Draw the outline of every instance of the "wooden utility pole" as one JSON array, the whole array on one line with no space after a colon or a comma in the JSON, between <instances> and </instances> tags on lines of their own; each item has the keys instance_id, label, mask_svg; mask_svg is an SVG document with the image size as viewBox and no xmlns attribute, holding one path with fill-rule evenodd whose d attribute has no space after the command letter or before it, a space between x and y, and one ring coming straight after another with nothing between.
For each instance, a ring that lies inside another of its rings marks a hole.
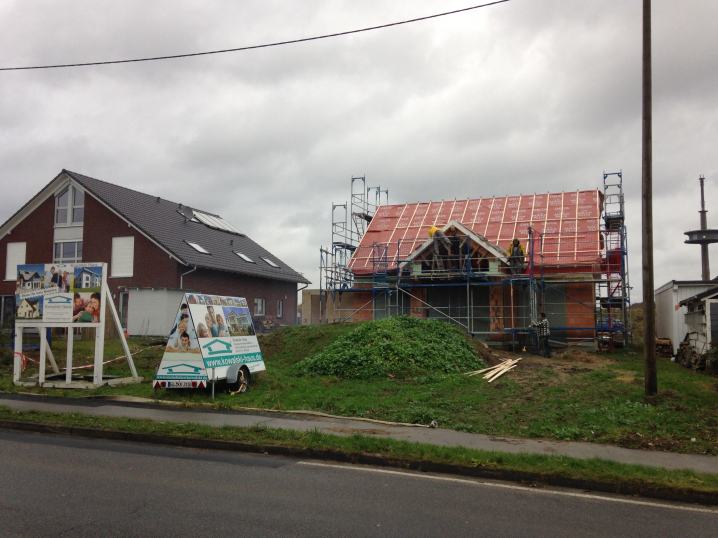
<instances>
[{"instance_id":1,"label":"wooden utility pole","mask_svg":"<svg viewBox=\"0 0 718 538\"><path fill-rule=\"evenodd\" d=\"M655 345L655 310L654 287L653 252L652 186L652 81L651 58L651 0L643 0L643 40L642 73L643 100L642 115L642 251L642 271L644 318L644 351L645 367L644 380L646 397L657 394L657 379Z\"/></svg>"}]
</instances>

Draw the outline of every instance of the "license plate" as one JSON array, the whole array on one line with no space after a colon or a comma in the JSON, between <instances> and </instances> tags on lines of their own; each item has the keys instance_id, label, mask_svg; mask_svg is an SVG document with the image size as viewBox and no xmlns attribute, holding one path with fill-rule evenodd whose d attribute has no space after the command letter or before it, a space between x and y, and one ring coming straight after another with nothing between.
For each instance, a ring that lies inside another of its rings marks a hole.
<instances>
[{"instance_id":1,"label":"license plate","mask_svg":"<svg viewBox=\"0 0 718 538\"><path fill-rule=\"evenodd\" d=\"M190 381L167 381L167 388L197 388L199 386L199 382L195 381L194 382ZM194 383L194 387L193 387L192 383Z\"/></svg>"}]
</instances>

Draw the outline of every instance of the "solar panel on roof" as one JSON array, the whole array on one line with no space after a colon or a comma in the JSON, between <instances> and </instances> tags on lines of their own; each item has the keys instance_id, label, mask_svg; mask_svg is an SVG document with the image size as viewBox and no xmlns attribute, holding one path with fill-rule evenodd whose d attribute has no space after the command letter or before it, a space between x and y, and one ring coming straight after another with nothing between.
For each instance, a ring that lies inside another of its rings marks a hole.
<instances>
[{"instance_id":1,"label":"solar panel on roof","mask_svg":"<svg viewBox=\"0 0 718 538\"><path fill-rule=\"evenodd\" d=\"M195 210L193 216L200 222L211 228L221 230L240 235L244 235L240 231L220 217L200 212Z\"/></svg>"}]
</instances>

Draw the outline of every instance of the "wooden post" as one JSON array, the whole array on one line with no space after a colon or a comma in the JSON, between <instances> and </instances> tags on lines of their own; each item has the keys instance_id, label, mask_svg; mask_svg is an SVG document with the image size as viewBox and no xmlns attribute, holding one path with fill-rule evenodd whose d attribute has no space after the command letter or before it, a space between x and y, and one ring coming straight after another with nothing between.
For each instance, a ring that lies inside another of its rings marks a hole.
<instances>
[{"instance_id":1,"label":"wooden post","mask_svg":"<svg viewBox=\"0 0 718 538\"><path fill-rule=\"evenodd\" d=\"M651 0L643 0L643 48L642 71L643 100L642 115L642 264L644 316L644 350L645 372L644 376L645 394L651 396L657 394L657 378L655 348L655 309L654 286L653 249L652 192L652 80L651 57Z\"/></svg>"},{"instance_id":2,"label":"wooden post","mask_svg":"<svg viewBox=\"0 0 718 538\"><path fill-rule=\"evenodd\" d=\"M59 368L56 361L53 353L51 348L49 341L46 349L48 358L52 369L54 374L59 374L60 372ZM45 327L40 327L39 330L44 331L46 336L49 329Z\"/></svg>"},{"instance_id":3,"label":"wooden post","mask_svg":"<svg viewBox=\"0 0 718 538\"><path fill-rule=\"evenodd\" d=\"M65 379L66 383L72 383L72 373L73 353L74 333L74 329L70 324L67 328L67 338L66 342L67 346L66 353L66 372Z\"/></svg>"},{"instance_id":4,"label":"wooden post","mask_svg":"<svg viewBox=\"0 0 718 538\"><path fill-rule=\"evenodd\" d=\"M46 364L47 339L45 330L42 326L39 331L40 335L39 367L38 382L40 386L45 382Z\"/></svg>"},{"instance_id":5,"label":"wooden post","mask_svg":"<svg viewBox=\"0 0 718 538\"><path fill-rule=\"evenodd\" d=\"M109 307L117 330L120 338L121 342L132 376L136 378L138 377L138 373L134 364L128 344L126 340L123 328L111 295L108 288L105 291L104 299Z\"/></svg>"},{"instance_id":6,"label":"wooden post","mask_svg":"<svg viewBox=\"0 0 718 538\"><path fill-rule=\"evenodd\" d=\"M21 357L23 349L23 328L15 324L14 349L13 374L13 380L14 384L18 384L20 382L21 374L22 361Z\"/></svg>"}]
</instances>

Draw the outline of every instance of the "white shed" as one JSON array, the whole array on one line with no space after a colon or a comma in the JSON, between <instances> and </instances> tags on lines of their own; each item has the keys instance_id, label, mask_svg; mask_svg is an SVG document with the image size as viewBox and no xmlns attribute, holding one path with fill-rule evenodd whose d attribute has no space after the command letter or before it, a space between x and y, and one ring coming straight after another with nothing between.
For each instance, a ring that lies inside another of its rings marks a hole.
<instances>
[{"instance_id":1,"label":"white shed","mask_svg":"<svg viewBox=\"0 0 718 538\"><path fill-rule=\"evenodd\" d=\"M687 308L687 312L685 316L685 320L689 331L694 333L694 337L690 340L698 353L703 354L710 350L713 342L718 342L718 287L714 287L697 295L682 301L681 306Z\"/></svg>"},{"instance_id":2,"label":"white shed","mask_svg":"<svg viewBox=\"0 0 718 538\"><path fill-rule=\"evenodd\" d=\"M175 323L175 317L184 294L182 290L169 289L133 288L128 290L127 317L127 331L129 335L138 336L166 336Z\"/></svg>"},{"instance_id":3,"label":"white shed","mask_svg":"<svg viewBox=\"0 0 718 538\"><path fill-rule=\"evenodd\" d=\"M676 353L680 342L690 330L686 323L685 316L687 310L685 306L681 306L680 302L716 286L716 282L698 280L684 281L672 280L657 289L654 294L656 306L656 336L660 338L670 338L672 342L674 355Z\"/></svg>"}]
</instances>

